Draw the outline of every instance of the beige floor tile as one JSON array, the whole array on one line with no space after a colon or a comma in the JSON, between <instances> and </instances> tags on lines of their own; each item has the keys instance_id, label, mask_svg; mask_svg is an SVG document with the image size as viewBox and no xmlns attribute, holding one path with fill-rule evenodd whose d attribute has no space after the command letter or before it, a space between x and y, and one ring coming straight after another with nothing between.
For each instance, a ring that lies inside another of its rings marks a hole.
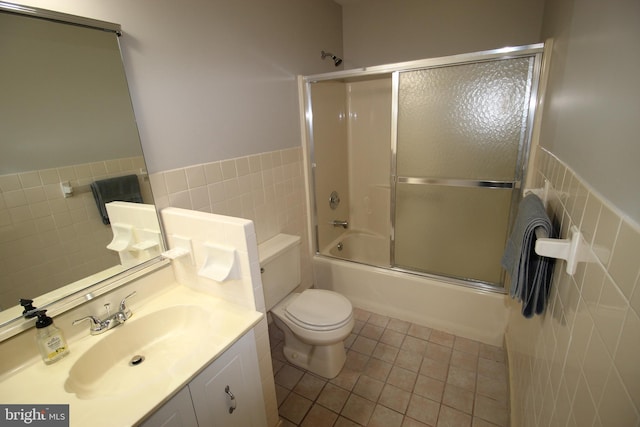
<instances>
[{"instance_id":1,"label":"beige floor tile","mask_svg":"<svg viewBox=\"0 0 640 427\"><path fill-rule=\"evenodd\" d=\"M280 406L284 401L291 391L290 390L283 387L278 384L275 384L276 397L277 401L277 405Z\"/></svg>"},{"instance_id":2,"label":"beige floor tile","mask_svg":"<svg viewBox=\"0 0 640 427\"><path fill-rule=\"evenodd\" d=\"M434 330L430 334L429 341L431 342L451 348L453 347L455 339L454 335L442 331Z\"/></svg>"},{"instance_id":3,"label":"beige floor tile","mask_svg":"<svg viewBox=\"0 0 640 427\"><path fill-rule=\"evenodd\" d=\"M379 341L373 352L372 357L383 360L387 362L393 363L395 360L399 352L399 348L380 342Z\"/></svg>"},{"instance_id":4,"label":"beige floor tile","mask_svg":"<svg viewBox=\"0 0 640 427\"><path fill-rule=\"evenodd\" d=\"M452 352L452 348L432 342L429 342L426 349L425 353L425 357L448 364L450 360Z\"/></svg>"},{"instance_id":5,"label":"beige floor tile","mask_svg":"<svg viewBox=\"0 0 640 427\"><path fill-rule=\"evenodd\" d=\"M344 345L346 349L349 349L355 341L356 340L358 335L354 333L351 333L345 340Z\"/></svg>"},{"instance_id":6,"label":"beige floor tile","mask_svg":"<svg viewBox=\"0 0 640 427\"><path fill-rule=\"evenodd\" d=\"M480 347L479 356L482 358L499 362L505 362L505 351L503 348L482 343L480 343Z\"/></svg>"},{"instance_id":7,"label":"beige floor tile","mask_svg":"<svg viewBox=\"0 0 640 427\"><path fill-rule=\"evenodd\" d=\"M400 332L387 328L383 333L379 340L381 342L395 347L400 348L404 340L406 335Z\"/></svg>"},{"instance_id":8,"label":"beige floor tile","mask_svg":"<svg viewBox=\"0 0 640 427\"><path fill-rule=\"evenodd\" d=\"M367 323L377 326L385 328L391 319L389 317L376 314L371 314L371 315L367 321Z\"/></svg>"},{"instance_id":9,"label":"beige floor tile","mask_svg":"<svg viewBox=\"0 0 640 427\"><path fill-rule=\"evenodd\" d=\"M366 322L358 320L355 320L354 325L354 329L353 327L352 333L357 334L359 334L363 327L365 326Z\"/></svg>"},{"instance_id":10,"label":"beige floor tile","mask_svg":"<svg viewBox=\"0 0 640 427\"><path fill-rule=\"evenodd\" d=\"M401 427L403 419L403 415L381 405L376 405L375 409L369 422L367 426L370 427Z\"/></svg>"},{"instance_id":11,"label":"beige floor tile","mask_svg":"<svg viewBox=\"0 0 640 427\"><path fill-rule=\"evenodd\" d=\"M476 381L476 374L472 372L456 367L450 365L446 383L453 385L464 389L473 392L475 391Z\"/></svg>"},{"instance_id":12,"label":"beige floor tile","mask_svg":"<svg viewBox=\"0 0 640 427\"><path fill-rule=\"evenodd\" d=\"M411 324L411 325L407 332L408 335L425 340L428 340L431 335L432 331L432 329L424 326L413 324Z\"/></svg>"},{"instance_id":13,"label":"beige floor tile","mask_svg":"<svg viewBox=\"0 0 640 427\"><path fill-rule=\"evenodd\" d=\"M365 322L368 320L372 313L362 309L358 308L354 308L353 313L354 319L360 321Z\"/></svg>"},{"instance_id":14,"label":"beige floor tile","mask_svg":"<svg viewBox=\"0 0 640 427\"><path fill-rule=\"evenodd\" d=\"M472 427L497 427L496 424L491 423L487 421L477 417L473 417L472 422Z\"/></svg>"},{"instance_id":15,"label":"beige floor tile","mask_svg":"<svg viewBox=\"0 0 640 427\"><path fill-rule=\"evenodd\" d=\"M375 403L354 394L351 394L340 414L343 416L362 425L367 425L375 407Z\"/></svg>"},{"instance_id":16,"label":"beige floor tile","mask_svg":"<svg viewBox=\"0 0 640 427\"><path fill-rule=\"evenodd\" d=\"M346 390L351 390L356 383L361 373L362 372L355 371L345 367L341 371L336 377L330 380L330 382Z\"/></svg>"},{"instance_id":17,"label":"beige floor tile","mask_svg":"<svg viewBox=\"0 0 640 427\"><path fill-rule=\"evenodd\" d=\"M419 372L422 364L423 356L422 354L400 349L395 361L395 365L415 372Z\"/></svg>"},{"instance_id":18,"label":"beige floor tile","mask_svg":"<svg viewBox=\"0 0 640 427\"><path fill-rule=\"evenodd\" d=\"M347 353L346 361L344 367L350 369L354 371L362 372L369 360L370 357L371 356L358 351L350 350Z\"/></svg>"},{"instance_id":19,"label":"beige floor tile","mask_svg":"<svg viewBox=\"0 0 640 427\"><path fill-rule=\"evenodd\" d=\"M436 424L440 407L440 404L431 400L414 394L411 398L409 405L406 412L407 416L431 426L436 426Z\"/></svg>"},{"instance_id":20,"label":"beige floor tile","mask_svg":"<svg viewBox=\"0 0 640 427\"><path fill-rule=\"evenodd\" d=\"M348 391L330 383L328 383L321 392L317 400L317 404L318 403L334 412L339 413L343 408L349 396L349 391Z\"/></svg>"},{"instance_id":21,"label":"beige floor tile","mask_svg":"<svg viewBox=\"0 0 640 427\"><path fill-rule=\"evenodd\" d=\"M387 378L394 364L375 358L369 359L369 361L364 371L364 374L371 377L384 382Z\"/></svg>"},{"instance_id":22,"label":"beige floor tile","mask_svg":"<svg viewBox=\"0 0 640 427\"><path fill-rule=\"evenodd\" d=\"M450 365L464 369L470 371L477 372L478 356L471 353L464 352L454 349L451 356Z\"/></svg>"},{"instance_id":23,"label":"beige floor tile","mask_svg":"<svg viewBox=\"0 0 640 427\"><path fill-rule=\"evenodd\" d=\"M304 375L296 385L293 390L294 392L303 396L311 400L315 400L325 385L327 381L309 373L305 373Z\"/></svg>"},{"instance_id":24,"label":"beige floor tile","mask_svg":"<svg viewBox=\"0 0 640 427\"><path fill-rule=\"evenodd\" d=\"M389 384L386 384L383 389L380 397L378 403L403 414L405 413L408 405L411 398L411 393Z\"/></svg>"},{"instance_id":25,"label":"beige floor tile","mask_svg":"<svg viewBox=\"0 0 640 427\"><path fill-rule=\"evenodd\" d=\"M312 406L303 421L301 425L303 427L332 427L337 419L339 414L333 412L326 408L317 404Z\"/></svg>"},{"instance_id":26,"label":"beige floor tile","mask_svg":"<svg viewBox=\"0 0 640 427\"><path fill-rule=\"evenodd\" d=\"M408 351L424 355L427 347L427 341L422 339L410 336L406 336L401 346L402 350Z\"/></svg>"},{"instance_id":27,"label":"beige floor tile","mask_svg":"<svg viewBox=\"0 0 640 427\"><path fill-rule=\"evenodd\" d=\"M275 375L286 363L280 360L276 359L272 357L272 366L274 374Z\"/></svg>"},{"instance_id":28,"label":"beige floor tile","mask_svg":"<svg viewBox=\"0 0 640 427\"><path fill-rule=\"evenodd\" d=\"M506 382L507 376L507 371L506 364L502 362L499 362L482 358L479 358L478 363L478 374L486 377L505 380Z\"/></svg>"},{"instance_id":29,"label":"beige floor tile","mask_svg":"<svg viewBox=\"0 0 640 427\"><path fill-rule=\"evenodd\" d=\"M471 427L472 417L469 415L457 410L444 405L440 406L440 412L438 417L438 421L436 427Z\"/></svg>"},{"instance_id":30,"label":"beige floor tile","mask_svg":"<svg viewBox=\"0 0 640 427\"><path fill-rule=\"evenodd\" d=\"M290 390L292 390L300 379L304 376L304 371L291 365L287 364L280 369L274 378L276 384L280 385Z\"/></svg>"},{"instance_id":31,"label":"beige floor tile","mask_svg":"<svg viewBox=\"0 0 640 427\"><path fill-rule=\"evenodd\" d=\"M403 421L402 427L433 427L421 422L405 416L404 420Z\"/></svg>"},{"instance_id":32,"label":"beige floor tile","mask_svg":"<svg viewBox=\"0 0 640 427\"><path fill-rule=\"evenodd\" d=\"M282 333L276 328L269 327L269 333L277 402L284 427L352 427L357 426L412 427L509 427L508 376L504 349L362 310L356 310L356 326L345 342L348 357L344 368L336 378L328 380L300 369L287 362L282 353Z\"/></svg>"},{"instance_id":33,"label":"beige floor tile","mask_svg":"<svg viewBox=\"0 0 640 427\"><path fill-rule=\"evenodd\" d=\"M367 323L362 329L360 332L360 335L374 340L379 340L385 330L383 327L376 326L369 323Z\"/></svg>"},{"instance_id":34,"label":"beige floor tile","mask_svg":"<svg viewBox=\"0 0 640 427\"><path fill-rule=\"evenodd\" d=\"M344 417L340 416L339 415L338 419L335 424L334 427L360 427L360 424L354 422Z\"/></svg>"},{"instance_id":35,"label":"beige floor tile","mask_svg":"<svg viewBox=\"0 0 640 427\"><path fill-rule=\"evenodd\" d=\"M291 422L285 418L282 418L282 424L278 427L297 427L297 425Z\"/></svg>"},{"instance_id":36,"label":"beige floor tile","mask_svg":"<svg viewBox=\"0 0 640 427\"><path fill-rule=\"evenodd\" d=\"M388 329L399 332L403 334L406 334L409 329L412 323L404 321L392 318L391 318L388 324L387 325L387 329Z\"/></svg>"},{"instance_id":37,"label":"beige floor tile","mask_svg":"<svg viewBox=\"0 0 640 427\"><path fill-rule=\"evenodd\" d=\"M417 378L418 374L414 372L400 367L394 366L391 370L387 379L387 384L390 384L408 392L412 392Z\"/></svg>"},{"instance_id":38,"label":"beige floor tile","mask_svg":"<svg viewBox=\"0 0 640 427\"><path fill-rule=\"evenodd\" d=\"M462 411L466 413L471 414L473 410L474 398L474 394L473 392L456 386L451 384L446 384L445 386L442 403L446 405Z\"/></svg>"},{"instance_id":39,"label":"beige floor tile","mask_svg":"<svg viewBox=\"0 0 640 427\"><path fill-rule=\"evenodd\" d=\"M507 409L503 404L482 395L478 395L475 400L474 409L474 416L493 423L501 427L508 427L508 413Z\"/></svg>"},{"instance_id":40,"label":"beige floor tile","mask_svg":"<svg viewBox=\"0 0 640 427\"><path fill-rule=\"evenodd\" d=\"M414 389L414 393L427 398L436 402L442 402L442 400L445 384L443 381L437 380L423 375L419 375L416 382Z\"/></svg>"},{"instance_id":41,"label":"beige floor tile","mask_svg":"<svg viewBox=\"0 0 640 427\"><path fill-rule=\"evenodd\" d=\"M497 401L506 403L508 398L508 392L507 381L503 379L488 378L478 374L477 381L477 387L476 391L477 393L491 398Z\"/></svg>"},{"instance_id":42,"label":"beige floor tile","mask_svg":"<svg viewBox=\"0 0 640 427\"><path fill-rule=\"evenodd\" d=\"M430 359L425 357L423 360L419 373L420 372L421 375L425 375L442 381L446 381L448 373L449 367L447 363Z\"/></svg>"},{"instance_id":43,"label":"beige floor tile","mask_svg":"<svg viewBox=\"0 0 640 427\"><path fill-rule=\"evenodd\" d=\"M480 349L480 342L461 337L456 336L455 339L453 348L456 350L475 355L476 357L479 353Z\"/></svg>"},{"instance_id":44,"label":"beige floor tile","mask_svg":"<svg viewBox=\"0 0 640 427\"><path fill-rule=\"evenodd\" d=\"M378 399L384 386L384 382L374 379L365 375L361 375L358 381L354 387L353 392L354 393L371 401L376 402Z\"/></svg>"},{"instance_id":45,"label":"beige floor tile","mask_svg":"<svg viewBox=\"0 0 640 427\"><path fill-rule=\"evenodd\" d=\"M353 350L366 355L370 356L375 348L377 341L360 335L351 346L351 350Z\"/></svg>"},{"instance_id":46,"label":"beige floor tile","mask_svg":"<svg viewBox=\"0 0 640 427\"><path fill-rule=\"evenodd\" d=\"M300 424L312 405L312 401L294 393L290 393L281 406L280 405L279 411L280 415L287 419L295 424Z\"/></svg>"}]
</instances>

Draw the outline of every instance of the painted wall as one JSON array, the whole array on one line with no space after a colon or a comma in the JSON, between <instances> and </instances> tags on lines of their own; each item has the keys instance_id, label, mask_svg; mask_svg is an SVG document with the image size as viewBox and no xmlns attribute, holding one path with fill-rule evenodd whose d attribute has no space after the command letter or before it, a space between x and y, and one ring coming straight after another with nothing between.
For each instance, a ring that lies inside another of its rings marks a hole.
<instances>
[{"instance_id":1,"label":"painted wall","mask_svg":"<svg viewBox=\"0 0 640 427\"><path fill-rule=\"evenodd\" d=\"M494 49L500 47L530 44L540 42L540 29L543 10L543 0L485 0L481 1L465 0L442 1L408 0L337 0L343 7L344 65L345 69Z\"/></svg>"},{"instance_id":2,"label":"painted wall","mask_svg":"<svg viewBox=\"0 0 640 427\"><path fill-rule=\"evenodd\" d=\"M635 0L622 0L610 3L587 0L546 1L542 34L544 38L553 37L555 41L553 51L549 86L542 123L541 144L568 164L595 189L636 222L640 222L640 199L637 188L640 181L640 169L637 164L640 154L640 120L640 87L637 83L637 71L640 67L640 50L637 45L640 35L640 3Z\"/></svg>"},{"instance_id":3,"label":"painted wall","mask_svg":"<svg viewBox=\"0 0 640 427\"><path fill-rule=\"evenodd\" d=\"M26 0L19 3L122 24L124 35L121 39L124 60L145 155L150 173L203 163L293 147L300 145L300 129L298 117L297 74L311 74L336 70L332 63L320 59L320 50L339 50L341 46L341 7L330 0L281 0L211 1L207 0L167 1L88 0L80 2L72 0Z\"/></svg>"}]
</instances>

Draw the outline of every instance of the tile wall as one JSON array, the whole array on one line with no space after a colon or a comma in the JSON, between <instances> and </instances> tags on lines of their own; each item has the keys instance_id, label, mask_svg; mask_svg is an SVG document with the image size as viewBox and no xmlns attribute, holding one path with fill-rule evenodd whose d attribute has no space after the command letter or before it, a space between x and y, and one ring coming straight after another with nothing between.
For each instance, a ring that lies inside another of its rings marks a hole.
<instances>
[{"instance_id":1,"label":"tile wall","mask_svg":"<svg viewBox=\"0 0 640 427\"><path fill-rule=\"evenodd\" d=\"M640 227L620 213L561 161L545 149L538 149L535 162L535 186L541 187L547 178L556 190L549 206L551 216L561 227L561 236L565 239L572 224L578 226L591 249L593 262L579 264L575 276L566 275L564 262L558 262L555 267L549 305L545 314L532 319L524 319L520 313L520 306L513 301L506 339L510 368L512 426L528 427L566 426L570 427L603 426L640 426L640 315Z\"/></svg>"},{"instance_id":2,"label":"tile wall","mask_svg":"<svg viewBox=\"0 0 640 427\"><path fill-rule=\"evenodd\" d=\"M152 174L150 178L156 205L160 209L170 206L248 219L254 222L258 243L262 243L279 233L301 235L303 248L308 247L308 241L306 229L307 214L302 148L291 148L243 157L189 166L189 167ZM302 268L303 286L311 286L311 267L307 251L303 250L301 262Z\"/></svg>"},{"instance_id":3,"label":"tile wall","mask_svg":"<svg viewBox=\"0 0 640 427\"><path fill-rule=\"evenodd\" d=\"M64 198L59 182L69 181L73 187L85 186L96 180L123 175L136 174L145 169L144 158L134 157L12 174L0 175L0 282L16 284L10 288L0 291L0 309L16 305L19 298L34 297L46 293L63 285L118 264L118 255L104 248L113 238L110 228L102 223L91 192L77 193L70 197ZM141 179L141 190L145 201L150 199L150 187Z\"/></svg>"}]
</instances>

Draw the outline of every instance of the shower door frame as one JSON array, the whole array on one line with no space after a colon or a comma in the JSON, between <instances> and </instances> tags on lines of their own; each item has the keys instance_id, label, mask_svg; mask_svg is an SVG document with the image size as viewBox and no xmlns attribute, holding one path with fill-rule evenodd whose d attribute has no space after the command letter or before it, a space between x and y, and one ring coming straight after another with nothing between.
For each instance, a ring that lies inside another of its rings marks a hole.
<instances>
[{"instance_id":1,"label":"shower door frame","mask_svg":"<svg viewBox=\"0 0 640 427\"><path fill-rule=\"evenodd\" d=\"M312 223L314 244L316 255L322 255L319 246L316 198L316 177L315 150L313 132L313 115L311 97L311 85L316 82L334 80L351 81L379 75L388 75L392 78L391 136L390 216L391 220L390 239L390 267L378 266L374 267L427 277L454 284L492 292L506 293L507 289L503 286L477 280L458 278L402 268L395 265L395 221L397 173L396 169L397 149L399 74L403 72L526 57L533 57L533 64L526 122L526 132L519 144L514 182L490 181L479 181L446 182L445 185L485 188L509 188L513 190L511 201L511 213L509 217L509 230L514 222L513 214L522 193L522 183L527 171L539 89L544 42L530 45L519 46L412 61L340 71L301 77L304 90L304 109L306 129L305 135L308 141L310 168L310 189L311 207L313 212Z\"/></svg>"}]
</instances>

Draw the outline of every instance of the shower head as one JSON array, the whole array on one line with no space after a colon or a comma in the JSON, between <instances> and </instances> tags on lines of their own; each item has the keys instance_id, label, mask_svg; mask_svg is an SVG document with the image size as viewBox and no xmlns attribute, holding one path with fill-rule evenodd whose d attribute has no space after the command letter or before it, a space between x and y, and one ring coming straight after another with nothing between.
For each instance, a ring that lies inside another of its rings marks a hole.
<instances>
[{"instance_id":1,"label":"shower head","mask_svg":"<svg viewBox=\"0 0 640 427\"><path fill-rule=\"evenodd\" d=\"M321 52L321 57L323 60L327 57L329 57L333 60L336 67L340 65L341 64L343 60L332 53L326 52L323 49Z\"/></svg>"}]
</instances>

